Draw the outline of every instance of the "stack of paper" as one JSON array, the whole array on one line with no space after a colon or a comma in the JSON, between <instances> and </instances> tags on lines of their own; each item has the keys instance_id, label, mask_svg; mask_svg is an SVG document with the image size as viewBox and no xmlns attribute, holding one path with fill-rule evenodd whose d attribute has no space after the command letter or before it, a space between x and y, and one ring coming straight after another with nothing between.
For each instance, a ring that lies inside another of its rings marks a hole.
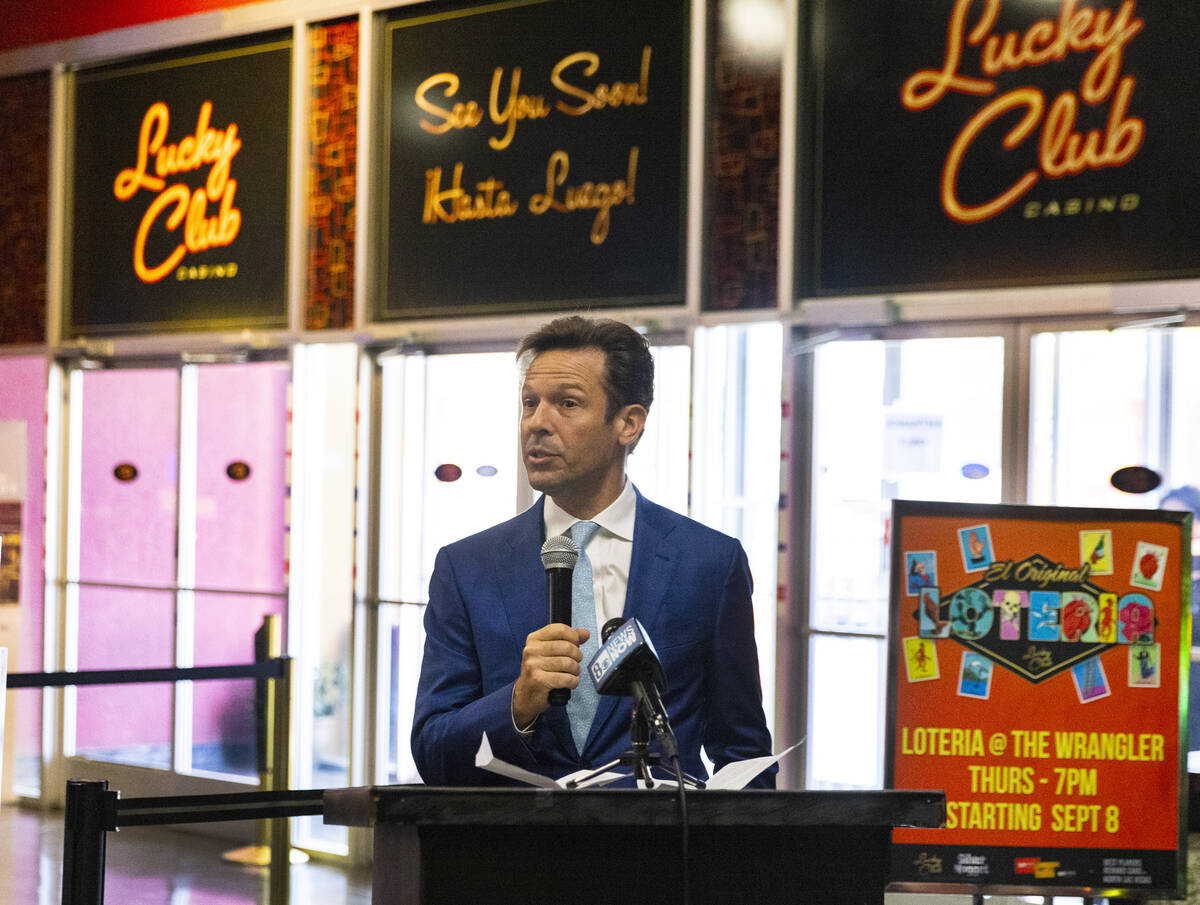
<instances>
[{"instance_id":1,"label":"stack of paper","mask_svg":"<svg viewBox=\"0 0 1200 905\"><path fill-rule=\"evenodd\" d=\"M576 771L556 780L509 764L494 756L485 732L475 758L476 767L538 787L552 789L568 789L568 783L591 774L591 770ZM738 790L743 788L760 773L798 747L798 743L775 755L765 756L728 764L716 772L705 784L706 789ZM627 773L606 772L580 782L571 788L579 789L605 785L619 779L629 778ZM654 784L669 787L675 784L674 780L656 780Z\"/></svg>"}]
</instances>

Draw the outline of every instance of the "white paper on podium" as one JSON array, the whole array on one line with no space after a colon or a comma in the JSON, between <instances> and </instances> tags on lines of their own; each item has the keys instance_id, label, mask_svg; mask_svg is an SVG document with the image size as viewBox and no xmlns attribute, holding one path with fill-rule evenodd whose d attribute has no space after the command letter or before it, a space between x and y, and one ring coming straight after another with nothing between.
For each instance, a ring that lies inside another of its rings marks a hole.
<instances>
[{"instance_id":1,"label":"white paper on podium","mask_svg":"<svg viewBox=\"0 0 1200 905\"><path fill-rule=\"evenodd\" d=\"M706 789L741 790L760 773L780 760L803 743L802 741L791 746L778 754L753 758L728 764L717 771L706 784Z\"/></svg>"},{"instance_id":2,"label":"white paper on podium","mask_svg":"<svg viewBox=\"0 0 1200 905\"><path fill-rule=\"evenodd\" d=\"M576 771L557 780L511 765L495 757L491 749L487 736L484 732L474 761L477 767L541 788L554 789L566 789L572 780L578 780L592 772L588 770ZM706 784L706 789L739 790L743 788L760 773L783 758L803 742L799 742L778 754L731 763L717 771ZM626 777L624 773L606 772L573 786L578 789L604 785ZM655 780L656 786L676 784L674 780Z\"/></svg>"},{"instance_id":3,"label":"white paper on podium","mask_svg":"<svg viewBox=\"0 0 1200 905\"><path fill-rule=\"evenodd\" d=\"M558 780L511 765L497 758L493 755L487 735L483 733L475 761L477 767L541 788L556 789L566 789L572 780L578 780L594 771L588 770L580 770L564 776ZM606 772L581 782L572 788L579 789L603 785L624 777L621 773Z\"/></svg>"}]
</instances>

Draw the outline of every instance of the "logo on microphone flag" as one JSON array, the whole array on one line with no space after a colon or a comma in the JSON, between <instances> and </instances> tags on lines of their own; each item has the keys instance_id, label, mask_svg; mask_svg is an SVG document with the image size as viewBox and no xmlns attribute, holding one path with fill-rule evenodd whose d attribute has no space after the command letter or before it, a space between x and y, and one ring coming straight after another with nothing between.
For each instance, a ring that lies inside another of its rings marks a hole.
<instances>
[{"instance_id":1,"label":"logo on microphone flag","mask_svg":"<svg viewBox=\"0 0 1200 905\"><path fill-rule=\"evenodd\" d=\"M602 687L606 678L617 669L627 653L639 644L642 635L638 621L631 618L609 637L590 663L589 668L594 683L598 689Z\"/></svg>"}]
</instances>

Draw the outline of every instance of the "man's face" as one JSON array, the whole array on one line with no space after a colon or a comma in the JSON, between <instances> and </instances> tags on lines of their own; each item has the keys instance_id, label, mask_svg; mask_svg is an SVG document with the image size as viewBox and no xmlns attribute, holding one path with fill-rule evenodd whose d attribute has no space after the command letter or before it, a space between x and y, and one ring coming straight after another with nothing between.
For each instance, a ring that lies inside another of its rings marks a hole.
<instances>
[{"instance_id":1,"label":"man's face","mask_svg":"<svg viewBox=\"0 0 1200 905\"><path fill-rule=\"evenodd\" d=\"M640 406L625 406L610 420L606 420L605 353L595 348L566 350L551 350L538 355L528 367L522 387L520 432L523 457L531 487L548 494L575 515L586 518L595 513L581 511L598 499L605 505L619 493L623 479L625 450L640 432L645 412Z\"/></svg>"}]
</instances>

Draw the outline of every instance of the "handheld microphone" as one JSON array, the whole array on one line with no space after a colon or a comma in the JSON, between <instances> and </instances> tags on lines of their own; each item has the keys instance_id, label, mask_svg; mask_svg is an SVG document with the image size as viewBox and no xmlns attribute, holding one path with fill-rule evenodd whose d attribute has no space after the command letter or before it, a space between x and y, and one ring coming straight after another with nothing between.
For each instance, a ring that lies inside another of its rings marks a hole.
<instances>
[{"instance_id":1,"label":"handheld microphone","mask_svg":"<svg viewBox=\"0 0 1200 905\"><path fill-rule=\"evenodd\" d=\"M541 549L541 559L546 572L546 580L548 603L548 623L571 624L572 608L572 577L579 553L578 546L569 535L554 535L545 541ZM549 704L557 706L565 706L570 698L570 689L552 689L549 694Z\"/></svg>"},{"instance_id":2,"label":"handheld microphone","mask_svg":"<svg viewBox=\"0 0 1200 905\"><path fill-rule=\"evenodd\" d=\"M588 669L599 694L628 695L634 697L634 708L661 742L664 753L671 757L678 757L678 746L660 693L666 689L666 681L660 660L647 634L637 619L631 618L627 620L613 619L606 622L602 630L603 645L590 662Z\"/></svg>"}]
</instances>

